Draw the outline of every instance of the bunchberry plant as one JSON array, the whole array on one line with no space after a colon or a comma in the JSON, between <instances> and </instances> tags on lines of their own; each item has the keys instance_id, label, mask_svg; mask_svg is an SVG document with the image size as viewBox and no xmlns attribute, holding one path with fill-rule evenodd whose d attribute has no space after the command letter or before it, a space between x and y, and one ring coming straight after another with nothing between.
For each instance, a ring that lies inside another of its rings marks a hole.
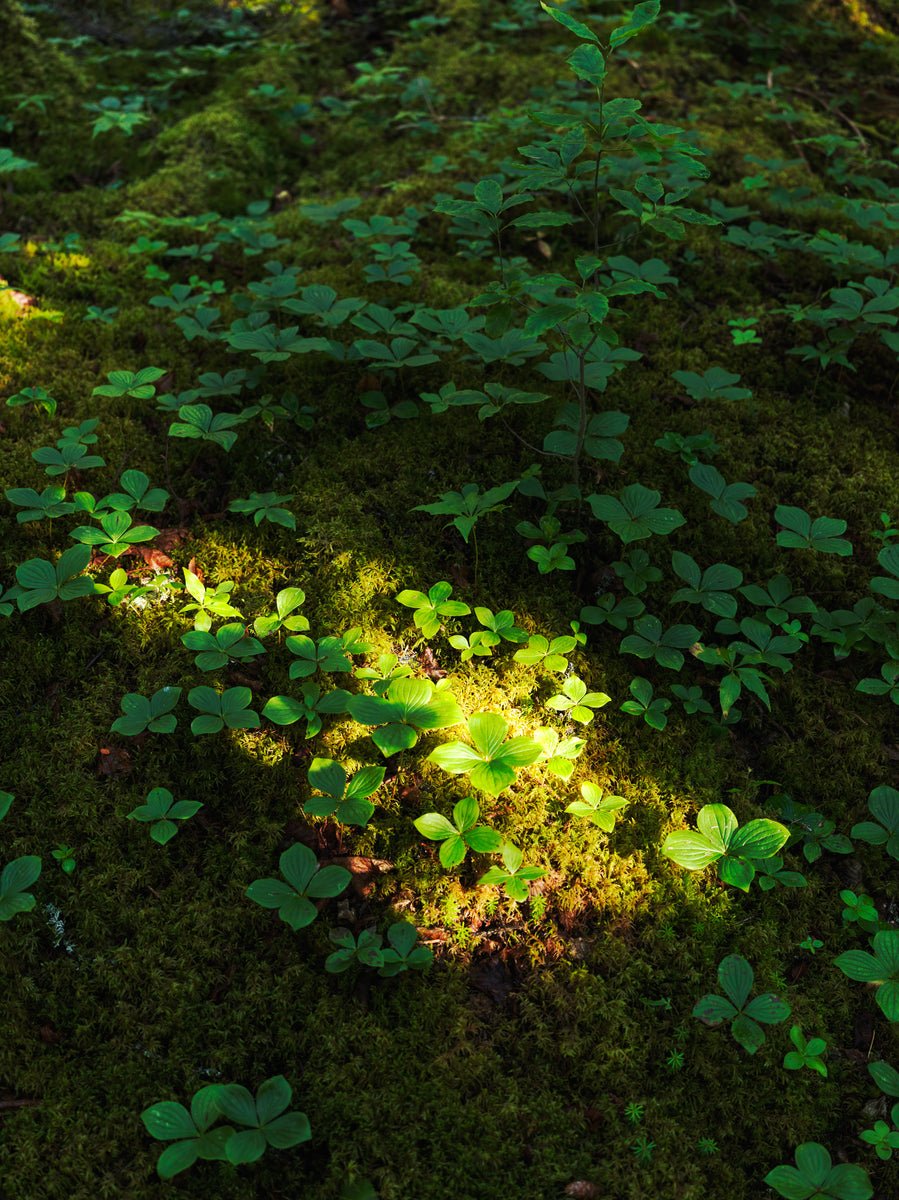
<instances>
[{"instance_id":1,"label":"bunchberry plant","mask_svg":"<svg viewBox=\"0 0 899 1200\"><path fill-rule=\"evenodd\" d=\"M541 635L531 635L527 640L527 645L515 652L514 660L529 666L542 666L547 670L560 673L565 672L569 666L567 657L577 646L576 638L565 635L550 640Z\"/></svg>"},{"instance_id":2,"label":"bunchberry plant","mask_svg":"<svg viewBox=\"0 0 899 1200\"><path fill-rule=\"evenodd\" d=\"M741 828L732 810L723 804L704 805L698 814L696 831L676 831L667 835L661 852L686 870L700 870L716 862L721 880L747 892L756 873L756 862L774 857L789 838L789 830L778 822L765 818L754 819Z\"/></svg>"},{"instance_id":3,"label":"bunchberry plant","mask_svg":"<svg viewBox=\"0 0 899 1200\"><path fill-rule=\"evenodd\" d=\"M442 581L432 586L426 594L412 590L403 590L395 598L401 605L413 609L413 622L420 629L424 638L433 638L440 629L443 618L468 615L471 611L468 605L461 601L449 600L453 589L449 583Z\"/></svg>"},{"instance_id":4,"label":"bunchberry plant","mask_svg":"<svg viewBox=\"0 0 899 1200\"><path fill-rule=\"evenodd\" d=\"M849 888L840 891L839 895L844 907L841 914L844 925L858 924L859 928L869 933L877 932L880 926L879 914L872 897L864 893L858 894Z\"/></svg>"},{"instance_id":5,"label":"bunchberry plant","mask_svg":"<svg viewBox=\"0 0 899 1200\"><path fill-rule=\"evenodd\" d=\"M58 517L71 514L75 509L74 503L66 500L66 488L58 485L47 485L40 494L33 488L17 488L7 489L4 494L9 502L21 509L16 515L17 523L23 524L46 519L52 520Z\"/></svg>"},{"instance_id":6,"label":"bunchberry plant","mask_svg":"<svg viewBox=\"0 0 899 1200\"><path fill-rule=\"evenodd\" d=\"M749 999L755 975L748 962L739 955L729 955L718 966L718 981L726 996L711 994L703 996L694 1007L692 1015L708 1025L715 1027L730 1021L731 1035L750 1054L754 1054L766 1040L762 1025L772 1025L784 1021L790 1014L789 1006L771 992Z\"/></svg>"},{"instance_id":7,"label":"bunchberry plant","mask_svg":"<svg viewBox=\"0 0 899 1200\"><path fill-rule=\"evenodd\" d=\"M899 861L899 791L886 785L874 788L870 793L868 799L868 808L875 820L858 823L851 828L850 835L853 840L862 841L875 846L883 846L887 854Z\"/></svg>"},{"instance_id":8,"label":"bunchberry plant","mask_svg":"<svg viewBox=\"0 0 899 1200\"><path fill-rule=\"evenodd\" d=\"M96 321L102 324L113 324L119 311L118 306L105 307L94 305L89 305L84 316L84 321Z\"/></svg>"},{"instance_id":9,"label":"bunchberry plant","mask_svg":"<svg viewBox=\"0 0 899 1200\"><path fill-rule=\"evenodd\" d=\"M871 952L856 950L847 951L836 958L833 963L850 979L870 984L876 988L875 1001L889 1021L899 1022L899 931L890 929L875 933L871 941Z\"/></svg>"},{"instance_id":10,"label":"bunchberry plant","mask_svg":"<svg viewBox=\"0 0 899 1200\"><path fill-rule=\"evenodd\" d=\"M473 657L488 657L492 655L494 648L501 642L499 636L487 630L473 630L470 636L460 635L451 635L448 639L450 646L460 651L460 658L462 662L468 661Z\"/></svg>"},{"instance_id":11,"label":"bunchberry plant","mask_svg":"<svg viewBox=\"0 0 899 1200\"><path fill-rule=\"evenodd\" d=\"M533 731L533 739L540 746L542 753L541 765L561 779L569 779L575 770L575 761L581 754L586 744L585 739L576 737L561 737L557 729L549 727L541 727Z\"/></svg>"},{"instance_id":12,"label":"bunchberry plant","mask_svg":"<svg viewBox=\"0 0 899 1200\"><path fill-rule=\"evenodd\" d=\"M74 847L69 846L65 844L60 844L51 851L51 856L59 865L64 874L70 875L74 873L77 865L75 856L76 852Z\"/></svg>"},{"instance_id":13,"label":"bunchberry plant","mask_svg":"<svg viewBox=\"0 0 899 1200\"><path fill-rule=\"evenodd\" d=\"M222 1125L212 1128L223 1114L219 1101L223 1085L207 1085L199 1090L192 1098L189 1112L182 1104L172 1101L161 1101L149 1106L141 1114L141 1119L148 1133L157 1140L174 1143L165 1148L157 1161L157 1174L166 1181L192 1166L198 1160L227 1161L225 1146L234 1132L232 1126Z\"/></svg>"},{"instance_id":14,"label":"bunchberry plant","mask_svg":"<svg viewBox=\"0 0 899 1200\"><path fill-rule=\"evenodd\" d=\"M733 524L738 524L748 516L748 510L743 502L757 495L757 490L753 485L743 482L727 483L723 475L713 465L697 462L690 468L689 475L690 481L701 490L711 497L711 510Z\"/></svg>"},{"instance_id":15,"label":"bunchberry plant","mask_svg":"<svg viewBox=\"0 0 899 1200\"><path fill-rule=\"evenodd\" d=\"M110 372L107 376L109 383L95 387L92 394L110 398L120 398L127 397L139 400L152 399L156 391L155 383L166 374L165 370L153 367L147 367L134 372L122 370Z\"/></svg>"},{"instance_id":16,"label":"bunchberry plant","mask_svg":"<svg viewBox=\"0 0 899 1200\"><path fill-rule=\"evenodd\" d=\"M232 581L226 581L213 588L206 587L196 574L188 568L184 568L184 586L193 600L178 611L182 613L194 613L194 629L207 633L211 628L214 618L233 617L242 617L241 613L230 604L231 593L235 585Z\"/></svg>"},{"instance_id":17,"label":"bunchberry plant","mask_svg":"<svg viewBox=\"0 0 899 1200\"><path fill-rule=\"evenodd\" d=\"M868 1174L862 1167L844 1163L834 1166L829 1152L820 1143L806 1142L795 1149L795 1167L788 1165L777 1166L765 1176L764 1182L786 1200L793 1200L801 1196L805 1200L870 1200L874 1193Z\"/></svg>"},{"instance_id":18,"label":"bunchberry plant","mask_svg":"<svg viewBox=\"0 0 899 1200\"><path fill-rule=\"evenodd\" d=\"M106 496L103 504L114 510L129 512L133 509L149 512L162 512L169 498L169 493L163 488L151 487L149 477L141 470L131 469L122 472L118 483L123 491Z\"/></svg>"},{"instance_id":19,"label":"bunchberry plant","mask_svg":"<svg viewBox=\"0 0 899 1200\"><path fill-rule=\"evenodd\" d=\"M730 318L727 323L730 330L733 345L762 345L762 340L756 328L758 324L758 318L749 317L745 318Z\"/></svg>"},{"instance_id":20,"label":"bunchberry plant","mask_svg":"<svg viewBox=\"0 0 899 1200\"><path fill-rule=\"evenodd\" d=\"M172 733L177 725L177 718L172 711L178 703L182 691L180 687L167 686L158 690L149 698L137 693L129 693L122 697L120 704L123 715L115 720L111 727L111 731L130 737L139 735L147 731L154 733Z\"/></svg>"},{"instance_id":21,"label":"bunchberry plant","mask_svg":"<svg viewBox=\"0 0 899 1200\"><path fill-rule=\"evenodd\" d=\"M89 526L80 526L72 530L70 535L74 540L98 549L101 553L117 557L131 549L133 545L149 541L159 534L159 530L154 527L145 525L134 525L129 514L123 511L114 511L99 517L99 529Z\"/></svg>"},{"instance_id":22,"label":"bunchberry plant","mask_svg":"<svg viewBox=\"0 0 899 1200\"><path fill-rule=\"evenodd\" d=\"M51 417L55 414L57 407L57 401L42 387L27 387L8 397L5 404L12 408L32 405L35 409L42 410Z\"/></svg>"},{"instance_id":23,"label":"bunchberry plant","mask_svg":"<svg viewBox=\"0 0 899 1200\"><path fill-rule=\"evenodd\" d=\"M327 972L333 974L343 973L356 962L369 967L379 967L382 963L381 947L383 942L383 936L373 929L364 930L356 937L349 929L339 928L329 930L329 939L339 947L327 957L324 965Z\"/></svg>"},{"instance_id":24,"label":"bunchberry plant","mask_svg":"<svg viewBox=\"0 0 899 1200\"><path fill-rule=\"evenodd\" d=\"M101 456L88 453L87 446L82 442L59 439L56 447L42 447L32 452L32 459L44 466L46 475L53 477L62 475L67 478L72 471L84 471L105 466L105 461Z\"/></svg>"},{"instance_id":25,"label":"bunchberry plant","mask_svg":"<svg viewBox=\"0 0 899 1200\"><path fill-rule=\"evenodd\" d=\"M264 1154L267 1148L287 1149L309 1140L311 1133L309 1121L305 1114L298 1111L287 1112L294 1092L284 1076L278 1075L264 1081L256 1091L255 1097L243 1086L235 1084L223 1085L218 1098L218 1104L225 1118L242 1127L229 1138L225 1145L226 1160L235 1165L254 1162Z\"/></svg>"},{"instance_id":26,"label":"bunchberry plant","mask_svg":"<svg viewBox=\"0 0 899 1200\"><path fill-rule=\"evenodd\" d=\"M282 505L294 499L293 494L281 494L270 492L261 494L254 492L247 498L233 500L229 505L229 511L253 517L254 524L258 527L264 520L294 530L296 529L296 517Z\"/></svg>"},{"instance_id":27,"label":"bunchberry plant","mask_svg":"<svg viewBox=\"0 0 899 1200\"><path fill-rule=\"evenodd\" d=\"M376 696L384 696L395 679L410 678L413 674L412 666L407 662L401 662L396 654L383 654L378 656L376 667L362 666L355 668L353 672L356 678L370 682Z\"/></svg>"},{"instance_id":28,"label":"bunchberry plant","mask_svg":"<svg viewBox=\"0 0 899 1200\"><path fill-rule=\"evenodd\" d=\"M515 614L509 610L503 610L495 614L488 608L481 606L476 606L474 610L477 619L484 629L494 635L499 639L515 644L528 641L528 635L524 630L516 625Z\"/></svg>"},{"instance_id":29,"label":"bunchberry plant","mask_svg":"<svg viewBox=\"0 0 899 1200\"><path fill-rule=\"evenodd\" d=\"M55 563L40 559L30 559L16 568L15 574L16 582L15 597L19 611L25 612L39 605L50 603L55 600L66 601L94 594L94 581L83 573L91 560L91 549L86 546L75 546L64 552Z\"/></svg>"},{"instance_id":30,"label":"bunchberry plant","mask_svg":"<svg viewBox=\"0 0 899 1200\"><path fill-rule=\"evenodd\" d=\"M686 582L687 587L678 589L671 597L671 604L686 603L699 606L716 616L728 618L734 617L737 611L737 600L731 593L742 584L743 573L729 564L719 563L714 564L703 571L692 557L676 550L672 555L672 565L677 575Z\"/></svg>"},{"instance_id":31,"label":"bunchberry plant","mask_svg":"<svg viewBox=\"0 0 899 1200\"><path fill-rule=\"evenodd\" d=\"M751 389L733 386L739 383L741 376L730 372L720 367L713 367L708 369L701 375L691 371L678 370L672 373L672 377L682 385L692 399L699 401L717 399L732 401L750 399L752 395Z\"/></svg>"},{"instance_id":32,"label":"bunchberry plant","mask_svg":"<svg viewBox=\"0 0 899 1200\"><path fill-rule=\"evenodd\" d=\"M614 828L617 815L629 802L623 797L604 793L602 788L591 782L583 782L580 789L582 799L573 801L567 805L565 811L587 820L607 833L611 833Z\"/></svg>"},{"instance_id":33,"label":"bunchberry plant","mask_svg":"<svg viewBox=\"0 0 899 1200\"><path fill-rule=\"evenodd\" d=\"M449 523L457 529L467 544L480 518L491 512L501 511L505 502L515 491L520 481L516 480L509 483L492 488L482 492L477 484L468 484L463 486L460 492L447 492L435 503L417 506L411 511L420 511L435 515L450 515L453 519Z\"/></svg>"},{"instance_id":34,"label":"bunchberry plant","mask_svg":"<svg viewBox=\"0 0 899 1200\"><path fill-rule=\"evenodd\" d=\"M700 630L692 625L675 625L665 630L659 618L646 614L635 619L633 625L634 632L621 640L620 653L632 654L644 660L651 659L661 667L679 672L685 662L683 651L695 645L700 637Z\"/></svg>"},{"instance_id":35,"label":"bunchberry plant","mask_svg":"<svg viewBox=\"0 0 899 1200\"><path fill-rule=\"evenodd\" d=\"M186 404L178 409L178 420L169 426L168 435L180 439L207 441L229 452L237 441L238 436L233 427L243 424L246 418L244 414L216 413L206 404Z\"/></svg>"},{"instance_id":36,"label":"bunchberry plant","mask_svg":"<svg viewBox=\"0 0 899 1200\"><path fill-rule=\"evenodd\" d=\"M607 694L589 692L585 683L576 676L570 676L563 683L561 692L549 698L546 702L546 706L563 714L568 718L582 724L588 724L593 721L596 710L609 703L611 698Z\"/></svg>"},{"instance_id":37,"label":"bunchberry plant","mask_svg":"<svg viewBox=\"0 0 899 1200\"><path fill-rule=\"evenodd\" d=\"M418 944L419 939L418 930L411 922L399 921L389 926L386 933L388 945L382 950L379 975L383 977L392 977L410 969L427 970L433 964L433 953L429 947Z\"/></svg>"},{"instance_id":38,"label":"bunchberry plant","mask_svg":"<svg viewBox=\"0 0 899 1200\"><path fill-rule=\"evenodd\" d=\"M879 1159L886 1161L890 1160L894 1152L899 1152L899 1104L893 1106L891 1113L892 1126L885 1121L881 1120L876 1121L873 1128L863 1130L860 1135L861 1140L873 1147Z\"/></svg>"},{"instance_id":39,"label":"bunchberry plant","mask_svg":"<svg viewBox=\"0 0 899 1200\"><path fill-rule=\"evenodd\" d=\"M828 1071L821 1056L827 1050L826 1042L821 1038L806 1039L799 1025L792 1025L790 1032L790 1039L795 1049L786 1054L783 1061L783 1066L790 1070L799 1070L805 1067L827 1077Z\"/></svg>"},{"instance_id":40,"label":"bunchberry plant","mask_svg":"<svg viewBox=\"0 0 899 1200\"><path fill-rule=\"evenodd\" d=\"M501 886L509 898L516 902L522 902L528 899L529 883L545 876L546 870L537 866L524 864L524 857L522 851L510 843L505 843L501 851L503 866L493 866L478 879L477 886Z\"/></svg>"},{"instance_id":41,"label":"bunchberry plant","mask_svg":"<svg viewBox=\"0 0 899 1200\"><path fill-rule=\"evenodd\" d=\"M686 686L678 684L674 684L671 689L672 693L681 702L685 715L693 715L697 713L709 716L713 714L712 706L704 697L702 689L699 685Z\"/></svg>"},{"instance_id":42,"label":"bunchberry plant","mask_svg":"<svg viewBox=\"0 0 899 1200\"><path fill-rule=\"evenodd\" d=\"M853 552L852 543L840 536L848 528L845 521L827 517L819 517L813 520L804 510L791 506L779 505L775 510L775 519L781 527L777 534L776 541L779 546L792 549L809 549L825 554L832 554L844 557L851 556Z\"/></svg>"},{"instance_id":43,"label":"bunchberry plant","mask_svg":"<svg viewBox=\"0 0 899 1200\"><path fill-rule=\"evenodd\" d=\"M309 629L309 621L297 611L305 601L305 592L299 587L289 587L279 591L276 596L275 612L257 617L254 622L253 628L256 635L262 639L282 630L290 632L300 632Z\"/></svg>"},{"instance_id":44,"label":"bunchberry plant","mask_svg":"<svg viewBox=\"0 0 899 1200\"><path fill-rule=\"evenodd\" d=\"M260 715L250 707L253 697L251 689L245 686L231 687L220 693L207 685L190 689L187 699L189 704L201 714L191 721L191 731L195 736L216 733L226 727L230 729L257 729L261 722Z\"/></svg>"},{"instance_id":45,"label":"bunchberry plant","mask_svg":"<svg viewBox=\"0 0 899 1200\"><path fill-rule=\"evenodd\" d=\"M761 891L770 891L778 886L803 888L807 886L807 880L800 872L785 870L783 858L777 854L768 858L754 860L758 883Z\"/></svg>"},{"instance_id":46,"label":"bunchberry plant","mask_svg":"<svg viewBox=\"0 0 899 1200\"><path fill-rule=\"evenodd\" d=\"M628 686L632 699L624 701L620 707L621 711L633 716L642 717L645 723L652 728L661 731L666 727L668 719L667 713L671 706L670 700L654 696L654 689L650 681L642 677L635 677Z\"/></svg>"},{"instance_id":47,"label":"bunchberry plant","mask_svg":"<svg viewBox=\"0 0 899 1200\"><path fill-rule=\"evenodd\" d=\"M341 763L325 758L314 758L309 768L307 776L310 787L324 794L307 800L303 808L304 814L319 817L332 817L343 824L365 826L374 812L375 805L368 799L382 784L385 773L385 767L371 766L362 768L349 779Z\"/></svg>"},{"instance_id":48,"label":"bunchberry plant","mask_svg":"<svg viewBox=\"0 0 899 1200\"><path fill-rule=\"evenodd\" d=\"M440 745L427 758L452 774L467 774L473 786L494 797L514 782L517 770L534 763L541 757L541 747L532 738L525 736L508 738L509 726L501 715L490 713L474 714L468 721L468 729L473 745L457 742Z\"/></svg>"},{"instance_id":49,"label":"bunchberry plant","mask_svg":"<svg viewBox=\"0 0 899 1200\"><path fill-rule=\"evenodd\" d=\"M290 664L289 675L291 679L310 677L320 671L324 673L349 673L352 669L352 660L346 652L345 645L341 638L332 636L320 638L317 642L305 635L294 635L286 638L286 647L296 660Z\"/></svg>"},{"instance_id":50,"label":"bunchberry plant","mask_svg":"<svg viewBox=\"0 0 899 1200\"><path fill-rule=\"evenodd\" d=\"M311 1131L307 1117L298 1111L286 1112L292 1097L292 1089L286 1079L279 1075L263 1081L254 1097L244 1086L233 1084L213 1084L201 1088L192 1099L190 1113L179 1103L168 1101L159 1102L145 1109L141 1118L148 1133L158 1140L174 1142L160 1156L157 1162L157 1172L162 1179L170 1179L200 1160L224 1161L237 1165L257 1161L268 1148L287 1149L310 1139ZM215 1125L222 1118L244 1128L237 1130L231 1125Z\"/></svg>"},{"instance_id":51,"label":"bunchberry plant","mask_svg":"<svg viewBox=\"0 0 899 1200\"><path fill-rule=\"evenodd\" d=\"M167 788L160 787L152 789L147 795L144 804L138 806L127 814L128 819L150 824L150 837L159 844L164 845L173 838L178 831L178 827L174 822L188 819L196 814L203 806L201 802L191 801L175 801L171 792Z\"/></svg>"},{"instance_id":52,"label":"bunchberry plant","mask_svg":"<svg viewBox=\"0 0 899 1200\"><path fill-rule=\"evenodd\" d=\"M350 693L343 689L336 688L324 693L317 684L308 682L300 685L300 697L279 695L271 698L264 706L262 715L276 725L287 726L302 720L306 720L306 729L305 736L307 740L317 735L323 725L322 716L346 712L351 698Z\"/></svg>"},{"instance_id":53,"label":"bunchberry plant","mask_svg":"<svg viewBox=\"0 0 899 1200\"><path fill-rule=\"evenodd\" d=\"M595 517L604 523L626 544L656 535L668 535L685 523L682 514L675 509L660 507L661 493L637 484L633 484L624 488L617 496L593 494L587 498Z\"/></svg>"},{"instance_id":54,"label":"bunchberry plant","mask_svg":"<svg viewBox=\"0 0 899 1200\"><path fill-rule=\"evenodd\" d=\"M855 690L864 694L886 696L895 704L899 705L899 661L893 660L882 665L880 669L880 678L872 677L864 678L858 684Z\"/></svg>"},{"instance_id":55,"label":"bunchberry plant","mask_svg":"<svg viewBox=\"0 0 899 1200\"><path fill-rule=\"evenodd\" d=\"M219 628L214 635L210 632L195 630L181 636L181 641L190 650L198 651L194 660L195 665L202 671L216 670L232 662L244 663L253 661L257 657L266 652L261 642L249 634L243 623L230 623Z\"/></svg>"},{"instance_id":56,"label":"bunchberry plant","mask_svg":"<svg viewBox=\"0 0 899 1200\"><path fill-rule=\"evenodd\" d=\"M246 895L265 909L277 909L279 917L295 931L312 923L319 912L313 900L332 898L344 891L350 882L351 874L346 868L334 865L320 868L314 852L301 843L296 843L280 855L279 866L283 879L267 878L256 880L247 887Z\"/></svg>"},{"instance_id":57,"label":"bunchberry plant","mask_svg":"<svg viewBox=\"0 0 899 1200\"><path fill-rule=\"evenodd\" d=\"M0 875L0 921L9 921L18 913L31 911L35 908L36 898L28 889L34 884L41 874L41 859L37 856L28 855L20 857L5 865Z\"/></svg>"},{"instance_id":58,"label":"bunchberry plant","mask_svg":"<svg viewBox=\"0 0 899 1200\"><path fill-rule=\"evenodd\" d=\"M385 757L413 748L418 742L419 732L447 728L463 722L464 717L456 699L445 690L437 688L427 680L408 678L396 678L387 685L386 695L376 696L357 695L348 698L347 709L355 721L373 727L372 740Z\"/></svg>"},{"instance_id":59,"label":"bunchberry plant","mask_svg":"<svg viewBox=\"0 0 899 1200\"><path fill-rule=\"evenodd\" d=\"M440 842L439 861L446 869L452 869L463 862L469 849L477 853L493 853L502 850L503 838L499 833L487 826L477 824L480 816L480 809L476 800L470 797L461 800L454 806L452 821L437 812L423 814L413 822L419 833L427 839Z\"/></svg>"}]
</instances>

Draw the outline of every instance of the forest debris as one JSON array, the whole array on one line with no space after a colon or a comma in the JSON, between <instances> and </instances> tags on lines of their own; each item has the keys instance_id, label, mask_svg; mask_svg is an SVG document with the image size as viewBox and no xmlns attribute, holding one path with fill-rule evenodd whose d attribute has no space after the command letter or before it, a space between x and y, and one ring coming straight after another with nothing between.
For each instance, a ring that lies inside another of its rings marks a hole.
<instances>
[{"instance_id":1,"label":"forest debris","mask_svg":"<svg viewBox=\"0 0 899 1200\"><path fill-rule=\"evenodd\" d=\"M340 856L330 859L331 864L342 866L351 872L351 887L360 897L365 897L371 892L375 876L394 869L394 864L388 861L361 856Z\"/></svg>"},{"instance_id":2,"label":"forest debris","mask_svg":"<svg viewBox=\"0 0 899 1200\"><path fill-rule=\"evenodd\" d=\"M127 750L115 747L100 747L98 753L97 773L101 776L110 777L127 774L131 772L133 766L130 754Z\"/></svg>"},{"instance_id":3,"label":"forest debris","mask_svg":"<svg viewBox=\"0 0 899 1200\"><path fill-rule=\"evenodd\" d=\"M143 545L134 546L146 564L156 573L161 573L166 569L175 566L173 560L163 551L155 547Z\"/></svg>"},{"instance_id":4,"label":"forest debris","mask_svg":"<svg viewBox=\"0 0 899 1200\"><path fill-rule=\"evenodd\" d=\"M9 286L4 278L0 275L0 292L9 299L18 311L19 314L29 309L37 306L36 300L30 296Z\"/></svg>"},{"instance_id":5,"label":"forest debris","mask_svg":"<svg viewBox=\"0 0 899 1200\"><path fill-rule=\"evenodd\" d=\"M434 652L430 647L425 647L419 655L418 660L423 672L432 682L436 682L445 677L448 673L441 668Z\"/></svg>"}]
</instances>

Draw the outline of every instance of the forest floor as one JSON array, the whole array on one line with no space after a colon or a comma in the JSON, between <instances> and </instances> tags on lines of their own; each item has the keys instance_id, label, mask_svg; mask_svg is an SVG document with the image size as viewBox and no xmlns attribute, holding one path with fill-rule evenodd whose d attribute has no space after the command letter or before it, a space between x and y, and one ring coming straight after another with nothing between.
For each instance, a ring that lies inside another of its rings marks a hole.
<instances>
[{"instance_id":1,"label":"forest floor","mask_svg":"<svg viewBox=\"0 0 899 1200\"><path fill-rule=\"evenodd\" d=\"M0 490L33 489L59 514L22 522L27 502L4 502L0 576L0 789L15 796L0 828L0 863L39 855L34 907L0 925L0 1195L5 1200L148 1200L166 1193L140 1112L218 1082L250 1087L283 1074L311 1125L312 1139L248 1165L200 1161L175 1179L179 1194L235 1200L553 1200L765 1200L765 1176L808 1141L867 1171L877 1200L899 1196L899 1166L859 1136L891 1112L867 1065L899 1062L899 1025L833 961L899 922L898 853L847 835L870 817L869 792L899 786L898 690L857 691L899 660L896 591L870 589L899 510L896 326L894 231L899 227L899 22L861 2L674 6L610 57L604 97L638 97L645 119L678 127L709 170L682 202L719 224L633 222L608 188L631 195L642 170L673 183L686 150L639 160L626 138L601 163L600 256L656 289L614 298L590 402L594 413L626 413L623 447L572 463L540 447L570 397L552 327L514 339L476 298L496 279L562 272L594 247L585 222L508 230L501 264L486 220L434 211L440 196L471 201L484 178L513 195L528 145L554 131L527 116L592 100L565 62L579 40L529 0L353 5L289 16L193 9L128 23L102 6L29 5L35 28L10 15L22 53L0 50L0 142L27 164L0 168L0 399L45 390L1 410ZM514 736L569 740L569 759L530 761L495 795L428 758L437 745L471 738L465 724L420 733L417 746L386 757L347 709L299 721L191 732L192 688L242 688L252 711L310 685L359 694L402 667L455 697L463 714L500 713ZM711 803L788 825L783 865L802 885L740 888L673 863L661 845ZM102 529L96 500L121 490L129 470L169 493L163 507L128 506L146 541L95 541L85 577L119 592L23 605L16 569L81 544L71 532ZM539 870L521 900L479 880L502 857L472 850L451 870L412 822L475 794L481 819ZM303 607L317 662L269 624L259 654L205 672L194 662L192 593L213 609L213 632L235 618L252 628L287 587L305 592ZM752 964L755 993L775 993L791 1008L754 1054L691 1014L729 954ZM298 931L246 895L297 842L352 880ZM335 928L385 931L409 921L434 961L390 978L357 963L340 975L325 970ZM365 824L309 814L312 759L386 768ZM674 530L625 545L588 500L639 483L685 517ZM559 672L517 658L513 640L468 655L478 608L512 612L523 637L572 637ZM747 683L734 709L719 700L720 669L697 654L761 626L775 640L742 660L769 679L765 704ZM740 629L684 589L672 553L737 568ZM146 696L180 687L174 733L113 731L125 693ZM778 505L846 522L853 553L779 539ZM522 480L489 503L466 540L447 516L412 510L475 482L482 491ZM132 813L156 787L203 806L162 846ZM689 476L697 457L750 488L745 519L726 520ZM396 595L444 581L468 612L440 614L426 637ZM826 1072L783 1069L791 1025L826 1041ZM627 801L603 827L567 810L586 782ZM486 384L549 397L539 403L439 404L449 381L487 401ZM608 698L586 724L570 719L563 689L575 678ZM668 704L662 729L625 708L636 677ZM689 635L666 666L639 607ZM565 6L607 42L617 5ZM814 323L851 285L873 308ZM554 510L537 496L574 481L586 499ZM703 388L672 376L716 367L741 378ZM536 208L576 213L564 187L547 186ZM756 597L779 574L789 576L791 600ZM231 503L272 493L259 523ZM789 352L825 341L834 362ZM877 908L862 924L841 890ZM149 383L112 377L150 367ZM539 545L561 568L538 571Z\"/></svg>"}]
</instances>

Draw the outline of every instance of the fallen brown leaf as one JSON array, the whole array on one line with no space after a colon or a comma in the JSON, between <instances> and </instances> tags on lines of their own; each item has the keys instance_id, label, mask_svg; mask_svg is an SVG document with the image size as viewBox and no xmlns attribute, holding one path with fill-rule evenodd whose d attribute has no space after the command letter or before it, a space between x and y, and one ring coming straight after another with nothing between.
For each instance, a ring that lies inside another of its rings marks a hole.
<instances>
[{"instance_id":1,"label":"fallen brown leaf","mask_svg":"<svg viewBox=\"0 0 899 1200\"><path fill-rule=\"evenodd\" d=\"M151 546L140 545L135 547L143 560L154 572L159 573L174 565L173 560L163 551Z\"/></svg>"},{"instance_id":2,"label":"fallen brown leaf","mask_svg":"<svg viewBox=\"0 0 899 1200\"><path fill-rule=\"evenodd\" d=\"M418 656L418 661L424 673L431 681L436 682L446 676L447 672L441 668L434 652L430 647L426 647Z\"/></svg>"},{"instance_id":3,"label":"fallen brown leaf","mask_svg":"<svg viewBox=\"0 0 899 1200\"><path fill-rule=\"evenodd\" d=\"M110 777L118 775L128 774L132 769L132 762L130 753L125 749L114 747L100 747L98 754L97 771L100 776Z\"/></svg>"}]
</instances>

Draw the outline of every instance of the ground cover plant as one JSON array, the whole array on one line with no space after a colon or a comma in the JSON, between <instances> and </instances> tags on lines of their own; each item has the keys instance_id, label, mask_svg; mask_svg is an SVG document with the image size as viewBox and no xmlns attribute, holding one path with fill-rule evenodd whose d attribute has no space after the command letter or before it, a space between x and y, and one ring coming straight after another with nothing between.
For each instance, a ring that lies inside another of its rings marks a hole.
<instances>
[{"instance_id":1,"label":"ground cover plant","mask_svg":"<svg viewBox=\"0 0 899 1200\"><path fill-rule=\"evenodd\" d=\"M6 986L0 1040L0 1195L16 1200L168 1195L356 1200L549 1200L559 1197L893 1200L899 1192L899 433L897 429L899 20L878 0L496 0L308 0L111 4L0 3L0 584L0 952Z\"/></svg>"}]
</instances>

